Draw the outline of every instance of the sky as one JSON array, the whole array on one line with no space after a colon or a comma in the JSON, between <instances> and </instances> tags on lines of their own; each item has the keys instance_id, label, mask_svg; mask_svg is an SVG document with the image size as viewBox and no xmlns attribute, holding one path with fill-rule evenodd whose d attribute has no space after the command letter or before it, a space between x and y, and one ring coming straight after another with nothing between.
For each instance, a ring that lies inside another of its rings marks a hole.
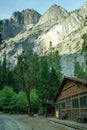
<instances>
[{"instance_id":1,"label":"sky","mask_svg":"<svg viewBox=\"0 0 87 130\"><path fill-rule=\"evenodd\" d=\"M34 9L35 10L41 14L43 14L54 4L56 4L63 7L64 8L68 11L73 11L73 10L81 8L87 0L0 0L0 19L6 19L10 18L10 17L14 11L21 11L28 8L30 9Z\"/></svg>"}]
</instances>

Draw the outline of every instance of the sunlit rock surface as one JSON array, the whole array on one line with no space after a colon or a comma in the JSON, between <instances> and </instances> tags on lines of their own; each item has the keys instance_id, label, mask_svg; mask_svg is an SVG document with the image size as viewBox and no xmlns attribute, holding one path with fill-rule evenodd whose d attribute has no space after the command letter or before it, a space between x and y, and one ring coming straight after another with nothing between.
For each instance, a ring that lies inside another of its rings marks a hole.
<instances>
[{"instance_id":1,"label":"sunlit rock surface","mask_svg":"<svg viewBox=\"0 0 87 130\"><path fill-rule=\"evenodd\" d=\"M86 14L87 16L87 1L81 8L81 9L70 12L67 11L63 8L59 6L55 5L51 6L42 16L36 11L32 9L28 9L21 11L23 12L18 12L18 11L13 13L10 19L4 20L3 21L4 24L3 29L3 43L1 47L0 58L1 62L2 61L5 53L7 54L7 59L9 63L10 61L12 65L15 65L17 61L16 58L19 55L26 53L26 51L30 48L34 51L40 55L45 54L49 52L49 47L51 42L52 44L52 48L53 46L54 50L58 50L60 55L62 56L61 61L62 70L65 75L73 75L74 71L74 60L76 59L81 63L82 63L84 59L80 54L80 49L81 51L83 41L82 36L83 34L87 33L87 26L84 25L85 19ZM71 69L67 69L67 63L68 65L70 61L70 68ZM79 58L74 58L77 56Z\"/></svg>"}]
</instances>

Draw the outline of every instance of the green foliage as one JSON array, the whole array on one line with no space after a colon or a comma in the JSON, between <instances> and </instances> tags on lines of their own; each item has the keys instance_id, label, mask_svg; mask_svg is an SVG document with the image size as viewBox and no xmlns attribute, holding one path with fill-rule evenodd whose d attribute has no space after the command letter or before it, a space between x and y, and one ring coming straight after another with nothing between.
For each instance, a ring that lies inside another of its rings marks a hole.
<instances>
[{"instance_id":1,"label":"green foliage","mask_svg":"<svg viewBox=\"0 0 87 130\"><path fill-rule=\"evenodd\" d=\"M61 70L60 60L61 56L60 58L58 51L54 52L52 49L52 46L50 42L50 52L48 56L44 56L38 57L36 53L34 53L30 50L28 51L26 55L22 56L21 55L18 59L18 63L16 67L15 66L15 71L16 71L18 75L18 79L20 80L21 78L22 84L20 84L21 88L23 85L23 87L26 91L27 97L31 96L30 95L29 92L30 88L32 91L32 88L36 88L37 92L38 90L38 94L40 101L40 105L43 104L48 98L49 100L53 99L54 96L58 88L58 87L60 84L62 78L60 77L62 77Z\"/></svg>"},{"instance_id":2,"label":"green foliage","mask_svg":"<svg viewBox=\"0 0 87 130\"><path fill-rule=\"evenodd\" d=\"M62 75L61 70L62 70L61 65L61 61L60 63L61 59L61 58L58 51L51 51L48 56L48 58L47 56L49 66L52 68L52 67L55 68L56 71L58 75L58 78L61 82L62 77L61 79Z\"/></svg>"},{"instance_id":3,"label":"green foliage","mask_svg":"<svg viewBox=\"0 0 87 130\"><path fill-rule=\"evenodd\" d=\"M38 91L39 98L42 100L40 100L42 105L43 104L47 101L45 100L52 100L53 99L56 92L60 83L60 78L59 80L58 74L55 69L54 67L49 67L48 61L48 57L44 57L46 56L42 57L41 57L40 61L40 65L38 66L40 66L37 79L37 87L36 88Z\"/></svg>"},{"instance_id":4,"label":"green foliage","mask_svg":"<svg viewBox=\"0 0 87 130\"><path fill-rule=\"evenodd\" d=\"M37 84L36 88L38 91L39 96L42 101L40 102L42 102L48 98L48 93L47 93L49 89L48 86L49 85L48 80L49 73L49 69L47 61L47 58L45 57L41 57L40 62L38 74L37 79Z\"/></svg>"},{"instance_id":5,"label":"green foliage","mask_svg":"<svg viewBox=\"0 0 87 130\"><path fill-rule=\"evenodd\" d=\"M82 36L82 37L84 41L83 42L82 49L82 53L83 53L87 51L87 33Z\"/></svg>"},{"instance_id":6,"label":"green foliage","mask_svg":"<svg viewBox=\"0 0 87 130\"><path fill-rule=\"evenodd\" d=\"M13 95L15 94L12 88L11 88L7 86L6 85L2 91L4 101L3 99L3 110L6 112L10 110L12 109L10 109L10 105Z\"/></svg>"},{"instance_id":7,"label":"green foliage","mask_svg":"<svg viewBox=\"0 0 87 130\"><path fill-rule=\"evenodd\" d=\"M5 86L1 92L0 90L0 110L4 111L5 112L26 112L27 107L26 103L27 105L26 100L26 96L24 92L22 91L17 94L15 93L11 87L7 86Z\"/></svg>"},{"instance_id":8,"label":"green foliage","mask_svg":"<svg viewBox=\"0 0 87 130\"><path fill-rule=\"evenodd\" d=\"M75 9L75 10L70 12L70 14L75 13L77 13L81 10L79 9Z\"/></svg>"},{"instance_id":9,"label":"green foliage","mask_svg":"<svg viewBox=\"0 0 87 130\"><path fill-rule=\"evenodd\" d=\"M4 99L3 93L4 92L0 91L0 111L4 110L3 109Z\"/></svg>"},{"instance_id":10,"label":"green foliage","mask_svg":"<svg viewBox=\"0 0 87 130\"><path fill-rule=\"evenodd\" d=\"M0 73L0 77L1 77L0 81L0 85L1 89L6 85L6 80L7 74L6 61L6 54L5 54L2 65L1 64Z\"/></svg>"},{"instance_id":11,"label":"green foliage","mask_svg":"<svg viewBox=\"0 0 87 130\"><path fill-rule=\"evenodd\" d=\"M58 75L55 69L52 67L50 72L49 73L49 91L48 92L49 98L47 99L52 100L55 95L55 94L57 91L60 84L60 80L58 79Z\"/></svg>"},{"instance_id":12,"label":"green foliage","mask_svg":"<svg viewBox=\"0 0 87 130\"><path fill-rule=\"evenodd\" d=\"M80 62L74 62L75 69L74 70L74 75L77 77L82 78L86 78L87 76L84 69L84 66L82 66L78 63Z\"/></svg>"},{"instance_id":13,"label":"green foliage","mask_svg":"<svg viewBox=\"0 0 87 130\"><path fill-rule=\"evenodd\" d=\"M27 105L26 95L25 92L21 91L17 94L17 100L15 106L16 104L16 109L19 109L17 111L23 112L21 111L26 111Z\"/></svg>"},{"instance_id":14,"label":"green foliage","mask_svg":"<svg viewBox=\"0 0 87 130\"><path fill-rule=\"evenodd\" d=\"M3 89L5 85L11 86L14 87L14 80L13 71L11 71L9 67L7 65L6 54L5 54L2 64L0 66L0 89Z\"/></svg>"},{"instance_id":15,"label":"green foliage","mask_svg":"<svg viewBox=\"0 0 87 130\"><path fill-rule=\"evenodd\" d=\"M14 85L10 85L13 86L14 91L17 93L21 91L22 89L23 91L22 82L21 81L15 73L14 71L10 72L12 73L12 76L10 80L9 78L9 82L8 80L9 84L13 84ZM9 77L10 78L11 74Z\"/></svg>"},{"instance_id":16,"label":"green foliage","mask_svg":"<svg viewBox=\"0 0 87 130\"><path fill-rule=\"evenodd\" d=\"M30 98L31 105L31 109L33 112L37 112L40 104L40 100L36 89L32 89L31 91Z\"/></svg>"},{"instance_id":17,"label":"green foliage","mask_svg":"<svg viewBox=\"0 0 87 130\"><path fill-rule=\"evenodd\" d=\"M22 56L21 55L18 59L18 63L16 67L15 68L15 72L16 70L17 74L21 74L17 76L19 77L17 78L21 79L21 77L20 75L24 76L22 78L24 78L25 82L25 84L28 86L32 86L30 87L34 86L34 85L36 78L37 73L39 65L38 58L37 54L32 52L33 51L29 50L26 55Z\"/></svg>"},{"instance_id":18,"label":"green foliage","mask_svg":"<svg viewBox=\"0 0 87 130\"><path fill-rule=\"evenodd\" d=\"M83 38L83 42L81 54L84 56L84 62L81 66L79 63L80 62L75 62L75 67L74 74L78 77L87 79L87 34L85 34L81 37Z\"/></svg>"},{"instance_id":19,"label":"green foliage","mask_svg":"<svg viewBox=\"0 0 87 130\"><path fill-rule=\"evenodd\" d=\"M24 65L27 69L26 70L26 74L25 74L27 81L31 84L31 88L33 84L34 85L37 75L37 74L39 67L39 61L38 56L35 52L34 54L31 50L29 50L24 59L25 61Z\"/></svg>"},{"instance_id":20,"label":"green foliage","mask_svg":"<svg viewBox=\"0 0 87 130\"><path fill-rule=\"evenodd\" d=\"M11 71L7 66L6 63L6 54L5 56L2 64L0 67L0 89L3 91L0 91L0 94L3 95L1 99L0 100L0 109L4 111L19 112L26 112L27 107L31 107L31 110L34 112L38 111L39 106L42 106L46 101L47 100L52 100L60 84L61 78L61 71L60 58L58 51L55 52L53 51L52 50L48 56L44 56L38 57L38 55L30 50L25 55L18 57L18 62L14 69L14 70ZM6 85L10 86L9 88L4 86L6 86ZM50 47L51 49L53 48L51 47ZM15 93L16 91L18 93ZM25 90L25 94L24 92ZM15 92L14 91L15 89Z\"/></svg>"},{"instance_id":21,"label":"green foliage","mask_svg":"<svg viewBox=\"0 0 87 130\"><path fill-rule=\"evenodd\" d=\"M22 56L21 55L18 59L18 63L16 67L15 68L15 72L17 75L20 81L21 80L22 82L21 87L22 85L24 92L25 90L27 101L28 115L30 115L30 105L31 107L30 102L30 90L35 86L37 75L39 65L38 58L37 54L32 52L33 51L29 50L26 55Z\"/></svg>"},{"instance_id":22,"label":"green foliage","mask_svg":"<svg viewBox=\"0 0 87 130\"><path fill-rule=\"evenodd\" d=\"M14 95L12 95L11 101L9 105L10 110L8 111L15 113L13 112L18 112L17 101L18 101L17 96L19 94L14 93Z\"/></svg>"},{"instance_id":23,"label":"green foliage","mask_svg":"<svg viewBox=\"0 0 87 130\"><path fill-rule=\"evenodd\" d=\"M6 84L9 86L12 86L15 91L14 79L13 71L12 71L8 69L6 80Z\"/></svg>"}]
</instances>

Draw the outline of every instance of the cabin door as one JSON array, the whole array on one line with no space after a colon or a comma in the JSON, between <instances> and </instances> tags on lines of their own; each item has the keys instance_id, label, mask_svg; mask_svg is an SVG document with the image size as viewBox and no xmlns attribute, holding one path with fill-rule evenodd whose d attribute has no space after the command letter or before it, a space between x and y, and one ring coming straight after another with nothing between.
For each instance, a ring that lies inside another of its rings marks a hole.
<instances>
[{"instance_id":1,"label":"cabin door","mask_svg":"<svg viewBox=\"0 0 87 130\"><path fill-rule=\"evenodd\" d=\"M59 117L61 120L62 116L62 105L63 104L59 103Z\"/></svg>"}]
</instances>

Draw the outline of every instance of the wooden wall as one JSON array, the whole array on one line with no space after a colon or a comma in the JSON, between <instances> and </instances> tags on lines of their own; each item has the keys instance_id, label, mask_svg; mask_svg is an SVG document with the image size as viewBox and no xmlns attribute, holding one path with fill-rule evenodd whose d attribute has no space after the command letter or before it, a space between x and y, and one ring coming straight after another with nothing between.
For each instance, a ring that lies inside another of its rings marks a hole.
<instances>
[{"instance_id":1,"label":"wooden wall","mask_svg":"<svg viewBox=\"0 0 87 130\"><path fill-rule=\"evenodd\" d=\"M57 102L66 98L71 97L77 95L81 93L87 92L87 86L84 85L70 80L66 80L64 84L63 88L57 100Z\"/></svg>"}]
</instances>

